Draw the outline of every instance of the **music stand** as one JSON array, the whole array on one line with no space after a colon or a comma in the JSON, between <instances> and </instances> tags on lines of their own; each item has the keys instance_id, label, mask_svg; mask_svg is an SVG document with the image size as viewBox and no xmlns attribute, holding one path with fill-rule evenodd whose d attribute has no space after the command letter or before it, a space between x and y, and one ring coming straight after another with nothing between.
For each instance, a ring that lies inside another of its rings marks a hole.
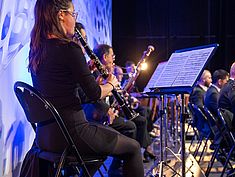
<instances>
[{"instance_id":1,"label":"music stand","mask_svg":"<svg viewBox=\"0 0 235 177\"><path fill-rule=\"evenodd\" d=\"M213 44L209 45L184 49L175 51L171 56L163 70L154 85L150 84L154 86L146 89L152 90L149 92L145 92L151 97L156 97L156 95L173 94L181 94L182 103L181 110L181 116L180 120L181 130L181 150L182 172L182 177L185 177L185 120L187 116L185 112L184 94L191 93L193 87L195 86L196 82L200 77L206 65L214 54L219 44ZM163 176L162 170L165 163L164 162L161 155L159 171L160 171L159 176Z\"/></svg>"},{"instance_id":2,"label":"music stand","mask_svg":"<svg viewBox=\"0 0 235 177\"><path fill-rule=\"evenodd\" d=\"M151 87L152 89L159 78L160 75L165 67L167 63L167 61L163 62L160 62L157 66L157 67L154 72L146 86L147 87L145 87L143 92L146 93L146 92L150 92L153 90L150 90Z\"/></svg>"}]
</instances>

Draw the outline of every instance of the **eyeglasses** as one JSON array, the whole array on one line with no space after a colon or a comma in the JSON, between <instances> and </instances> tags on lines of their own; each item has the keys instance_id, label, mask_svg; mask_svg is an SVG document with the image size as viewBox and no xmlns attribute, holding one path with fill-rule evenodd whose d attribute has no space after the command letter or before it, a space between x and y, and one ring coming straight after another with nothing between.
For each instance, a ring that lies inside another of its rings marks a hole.
<instances>
[{"instance_id":1,"label":"eyeglasses","mask_svg":"<svg viewBox=\"0 0 235 177\"><path fill-rule=\"evenodd\" d=\"M117 56L113 55L112 54L113 61L115 61L115 57Z\"/></svg>"},{"instance_id":2,"label":"eyeglasses","mask_svg":"<svg viewBox=\"0 0 235 177\"><path fill-rule=\"evenodd\" d=\"M78 14L78 12L72 12L68 10L61 10L62 12L66 12L70 14L73 18L75 18L76 21Z\"/></svg>"}]
</instances>

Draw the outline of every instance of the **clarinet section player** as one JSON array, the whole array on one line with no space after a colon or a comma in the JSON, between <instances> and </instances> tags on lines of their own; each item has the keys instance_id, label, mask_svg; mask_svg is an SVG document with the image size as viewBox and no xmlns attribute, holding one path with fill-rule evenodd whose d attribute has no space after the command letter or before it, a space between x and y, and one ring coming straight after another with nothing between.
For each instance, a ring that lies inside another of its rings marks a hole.
<instances>
[{"instance_id":1,"label":"clarinet section player","mask_svg":"<svg viewBox=\"0 0 235 177\"><path fill-rule=\"evenodd\" d=\"M106 104L102 99L92 104L84 104L84 109L87 116L90 121L97 121L102 123L102 119L103 121L109 120L109 126L110 126L121 133L129 137L136 139L145 150L144 153L143 162L148 162L152 159L156 159L152 149L150 145L152 141L151 140L149 135L147 131L147 125L146 127L147 122L145 118L141 116L138 116L130 122L129 118L125 119L117 113L116 118L112 118L112 113L110 114L110 108L106 109L108 105L113 105L110 103L114 100L113 96L109 96L105 98ZM102 68L101 74L105 68L108 73L113 73L115 64L114 63L115 57L113 50L109 45L103 44L96 46L93 53L86 42L82 41L83 45L87 48L86 50L89 54L91 56L98 59L98 64L99 62L98 68ZM85 39L86 35L84 26L80 23L76 23L76 29L78 30L80 39ZM95 63L90 60L90 67L93 73L97 77L97 80L102 80L102 77L99 77L99 72L96 66L91 66ZM112 162L111 168L112 166L118 167L120 163L116 160L114 166ZM80 90L78 94L83 95L81 90ZM85 97L86 102L90 102ZM103 120L102 117L106 117ZM107 113L105 113L105 108ZM137 133L136 130L134 130L137 129ZM133 126L134 123L134 128Z\"/></svg>"},{"instance_id":2,"label":"clarinet section player","mask_svg":"<svg viewBox=\"0 0 235 177\"><path fill-rule=\"evenodd\" d=\"M134 122L130 120L126 120L125 118L119 116L118 112L119 111L115 109L110 107L106 102L106 98L101 99L95 102L90 100L85 95L83 90L79 89L78 92L79 96L80 96L85 114L88 121L97 123L104 124L111 127L119 132L124 135L131 138L135 139L136 137L136 127ZM111 176L122 176L122 162L120 158L114 157L108 171L108 175ZM86 32L85 29L84 25L78 22L76 22L76 29L80 32L83 39L87 42ZM89 67L92 72L94 76L98 76L99 74L91 59L88 62ZM85 53L85 50L83 46L81 46L82 49ZM76 39L75 39L78 43L80 45L82 44ZM144 163L147 160L143 160Z\"/></svg>"},{"instance_id":3,"label":"clarinet section player","mask_svg":"<svg viewBox=\"0 0 235 177\"><path fill-rule=\"evenodd\" d=\"M35 23L32 29L29 58L29 68L32 78L34 87L40 91L45 97L53 103L61 115L71 134L79 151L83 157L89 156L91 157L99 155L116 156L124 161L123 168L123 176L130 177L143 177L144 173L140 147L139 143L135 140L127 137L108 127L97 124L92 124L87 121L81 105L80 98L76 93L77 87L81 87L87 96L92 100L97 100L108 95L118 83L117 79L110 73L102 86L97 84L87 65L86 60L80 46L73 42L74 31L77 14L74 10L73 4L71 0L37 0L35 7ZM41 149L54 152L62 152L66 146L66 142L60 132L55 136L58 127L56 123L37 128L36 143ZM50 132L53 132L53 137L50 137ZM88 170L94 172L91 166ZM48 141L44 142L46 136ZM57 140L56 142L51 140Z\"/></svg>"},{"instance_id":4,"label":"clarinet section player","mask_svg":"<svg viewBox=\"0 0 235 177\"><path fill-rule=\"evenodd\" d=\"M147 119L144 117L138 114L138 116L131 120L135 123L137 130L137 134L136 139L145 150L144 153L144 158L147 160L155 159L156 157L151 146L152 141L150 136L147 130ZM112 47L106 44L100 44L95 47L93 51L94 51L95 55L98 57L102 64L105 69L111 73L115 72L114 71L114 55ZM114 99L113 100L112 97L108 99L111 106L112 104L112 102ZM129 118L127 117L126 117L127 119Z\"/></svg>"}]
</instances>

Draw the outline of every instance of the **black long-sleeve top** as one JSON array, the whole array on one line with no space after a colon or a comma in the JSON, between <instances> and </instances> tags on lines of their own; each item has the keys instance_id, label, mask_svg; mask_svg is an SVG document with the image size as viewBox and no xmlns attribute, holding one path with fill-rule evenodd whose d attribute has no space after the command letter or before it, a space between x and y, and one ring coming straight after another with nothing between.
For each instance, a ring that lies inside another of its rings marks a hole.
<instances>
[{"instance_id":1,"label":"black long-sleeve top","mask_svg":"<svg viewBox=\"0 0 235 177\"><path fill-rule=\"evenodd\" d=\"M92 100L98 100L101 94L101 90L95 79L91 73L87 65L86 60L84 56L80 47L76 44L72 42L63 42L58 39L47 39L44 44L45 50L44 57L40 65L36 75L32 74L33 84L40 92L54 104L57 109L71 108L75 108L78 110L82 109L80 99L77 93L78 86L82 88L87 96Z\"/></svg>"}]
</instances>

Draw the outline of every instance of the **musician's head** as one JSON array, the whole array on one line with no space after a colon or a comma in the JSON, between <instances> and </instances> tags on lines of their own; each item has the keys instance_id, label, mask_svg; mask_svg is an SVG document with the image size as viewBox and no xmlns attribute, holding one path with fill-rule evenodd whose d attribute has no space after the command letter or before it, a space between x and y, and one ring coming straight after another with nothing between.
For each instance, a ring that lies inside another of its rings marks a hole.
<instances>
[{"instance_id":1,"label":"musician's head","mask_svg":"<svg viewBox=\"0 0 235 177\"><path fill-rule=\"evenodd\" d=\"M203 85L207 87L209 87L212 81L212 77L211 74L209 70L204 70L202 74L200 79L199 80L199 84Z\"/></svg>"},{"instance_id":2,"label":"musician's head","mask_svg":"<svg viewBox=\"0 0 235 177\"><path fill-rule=\"evenodd\" d=\"M108 71L109 73L113 73L114 67L115 56L113 51L112 47L106 44L99 44L101 45L97 45L93 50L96 55L100 60L101 62L105 67Z\"/></svg>"},{"instance_id":3,"label":"musician's head","mask_svg":"<svg viewBox=\"0 0 235 177\"><path fill-rule=\"evenodd\" d=\"M229 73L226 71L222 69L217 69L219 70L214 71L212 78L212 83L216 85L217 87L222 88L227 82L229 78Z\"/></svg>"},{"instance_id":4,"label":"musician's head","mask_svg":"<svg viewBox=\"0 0 235 177\"><path fill-rule=\"evenodd\" d=\"M123 75L123 71L121 67L116 65L114 68L114 74L120 83L121 81L122 83Z\"/></svg>"},{"instance_id":5,"label":"musician's head","mask_svg":"<svg viewBox=\"0 0 235 177\"><path fill-rule=\"evenodd\" d=\"M34 11L35 18L35 22L33 30L35 32L39 32L40 37L44 38L44 39L49 37L53 34L53 37L65 38L72 37L74 33L75 24L78 13L74 11L74 4L73 6L72 0L37 0Z\"/></svg>"},{"instance_id":6,"label":"musician's head","mask_svg":"<svg viewBox=\"0 0 235 177\"><path fill-rule=\"evenodd\" d=\"M127 74L128 73L134 73L135 67L135 63L132 61L128 60L127 62L126 60L125 66Z\"/></svg>"},{"instance_id":7,"label":"musician's head","mask_svg":"<svg viewBox=\"0 0 235 177\"><path fill-rule=\"evenodd\" d=\"M235 62L231 65L230 72L230 77L234 79L235 77Z\"/></svg>"},{"instance_id":8,"label":"musician's head","mask_svg":"<svg viewBox=\"0 0 235 177\"><path fill-rule=\"evenodd\" d=\"M30 54L29 59L30 59L29 68L31 70L36 71L42 57L44 48L43 43L42 45L43 40L50 38L58 38L64 41L70 41L74 33L75 22L77 17L77 12L75 12L72 0L37 0L34 8L35 22L31 34Z\"/></svg>"}]
</instances>

